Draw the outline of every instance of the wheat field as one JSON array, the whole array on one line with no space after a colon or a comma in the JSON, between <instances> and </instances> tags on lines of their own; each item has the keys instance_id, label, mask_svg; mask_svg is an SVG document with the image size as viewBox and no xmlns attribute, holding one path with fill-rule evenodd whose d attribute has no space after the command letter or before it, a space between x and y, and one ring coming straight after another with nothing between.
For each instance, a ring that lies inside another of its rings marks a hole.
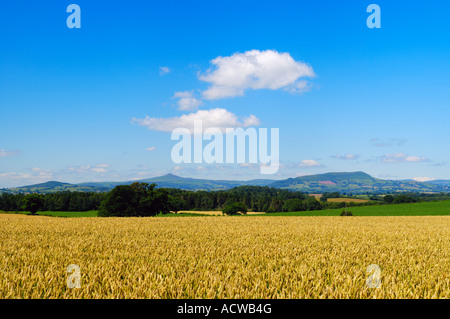
<instances>
[{"instance_id":1,"label":"wheat field","mask_svg":"<svg viewBox=\"0 0 450 319\"><path fill-rule=\"evenodd\" d=\"M0 298L450 298L450 216L381 217L194 217L172 218L62 218L5 214L0 214ZM378 289L366 287L367 267L372 264L380 265L381 285ZM79 265L81 277L80 288L67 288L67 267L71 264Z\"/></svg>"}]
</instances>

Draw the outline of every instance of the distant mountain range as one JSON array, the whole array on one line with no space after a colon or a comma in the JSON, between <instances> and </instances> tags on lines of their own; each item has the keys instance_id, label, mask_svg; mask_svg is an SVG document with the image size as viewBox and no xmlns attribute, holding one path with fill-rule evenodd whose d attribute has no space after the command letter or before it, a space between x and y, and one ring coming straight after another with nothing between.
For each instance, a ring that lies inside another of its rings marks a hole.
<instances>
[{"instance_id":1,"label":"distant mountain range","mask_svg":"<svg viewBox=\"0 0 450 319\"><path fill-rule=\"evenodd\" d=\"M335 192L359 194L363 193L410 192L428 192L432 193L445 192L450 192L450 180L438 180L427 182L419 182L411 180L406 180L400 181L377 179L363 172L338 172L289 178L283 180L257 179L246 181L220 180L214 180L187 178L181 177L171 174L142 180L121 182L97 182L76 184L72 184L53 181L45 183L13 188L0 189L0 192L5 192L14 194L21 193L49 193L63 191L98 192L106 192L118 185L128 185L135 182L156 183L158 188L177 188L187 190L204 190L209 191L230 189L234 187L247 185L260 186L265 186L311 193Z\"/></svg>"}]
</instances>

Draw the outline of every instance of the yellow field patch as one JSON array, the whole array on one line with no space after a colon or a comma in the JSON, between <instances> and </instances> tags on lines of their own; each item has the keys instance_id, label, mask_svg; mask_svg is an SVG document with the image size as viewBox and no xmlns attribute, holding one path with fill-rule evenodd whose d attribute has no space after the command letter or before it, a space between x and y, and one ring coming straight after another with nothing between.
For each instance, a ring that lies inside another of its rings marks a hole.
<instances>
[{"instance_id":1,"label":"yellow field patch","mask_svg":"<svg viewBox=\"0 0 450 319\"><path fill-rule=\"evenodd\" d=\"M0 298L450 298L450 216L398 217L279 217L257 216L249 218L236 217L132 218L54 218L50 217L0 214ZM370 288L365 284L368 277L367 267L372 264L380 265L381 288ZM66 282L68 277L67 268L71 264L80 265L81 288L68 288Z\"/></svg>"},{"instance_id":2,"label":"yellow field patch","mask_svg":"<svg viewBox=\"0 0 450 319\"><path fill-rule=\"evenodd\" d=\"M344 198L329 198L328 197L327 202L339 202L356 203L365 203L369 201L364 199Z\"/></svg>"}]
</instances>

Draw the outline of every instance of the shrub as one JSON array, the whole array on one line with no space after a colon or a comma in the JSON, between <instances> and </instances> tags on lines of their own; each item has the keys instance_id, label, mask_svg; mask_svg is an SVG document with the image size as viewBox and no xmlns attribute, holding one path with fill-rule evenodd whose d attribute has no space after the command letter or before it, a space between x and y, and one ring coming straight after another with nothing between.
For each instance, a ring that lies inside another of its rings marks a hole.
<instances>
[{"instance_id":1,"label":"shrub","mask_svg":"<svg viewBox=\"0 0 450 319\"><path fill-rule=\"evenodd\" d=\"M353 216L351 212L351 211L346 210L342 210L342 211L340 215L341 216Z\"/></svg>"},{"instance_id":2,"label":"shrub","mask_svg":"<svg viewBox=\"0 0 450 319\"><path fill-rule=\"evenodd\" d=\"M248 210L246 205L240 202L236 202L228 205L224 207L222 213L226 215L236 215L240 212L242 214L247 214L247 210Z\"/></svg>"}]
</instances>

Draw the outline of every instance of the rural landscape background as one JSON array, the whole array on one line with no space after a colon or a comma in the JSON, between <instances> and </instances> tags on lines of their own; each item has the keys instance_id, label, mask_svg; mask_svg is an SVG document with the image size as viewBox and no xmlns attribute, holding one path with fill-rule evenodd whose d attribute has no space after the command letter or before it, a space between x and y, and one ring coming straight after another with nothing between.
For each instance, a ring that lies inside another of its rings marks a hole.
<instances>
[{"instance_id":1,"label":"rural landscape background","mask_svg":"<svg viewBox=\"0 0 450 319\"><path fill-rule=\"evenodd\" d=\"M78 1L76 5L54 1L6 3L0 13L0 27L3 31L0 62L0 299L142 299L448 299L450 295L450 151L448 147L450 111L450 28L445 15L450 5L442 2L396 1L342 3L319 1L232 1L225 3L198 1L139 1L112 6L106 1ZM250 136L233 146L232 162L228 161L227 147L214 148L215 162L208 162L193 144L191 161L175 162L173 131L180 127L191 133L194 121L203 121L202 135L208 130L278 128L280 138L266 143L258 134L258 158L251 162ZM261 147L280 151L275 174L262 174Z\"/></svg>"}]
</instances>

